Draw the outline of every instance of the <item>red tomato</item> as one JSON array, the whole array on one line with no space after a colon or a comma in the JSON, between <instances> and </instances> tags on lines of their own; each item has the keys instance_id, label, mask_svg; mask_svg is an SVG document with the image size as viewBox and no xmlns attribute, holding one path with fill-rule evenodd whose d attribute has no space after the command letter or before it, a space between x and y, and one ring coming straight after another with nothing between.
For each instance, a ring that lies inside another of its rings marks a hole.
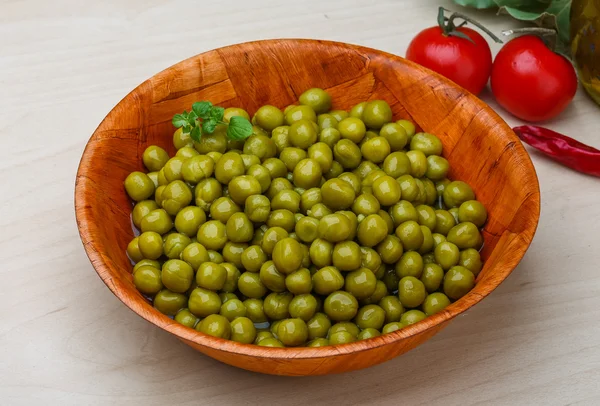
<instances>
[{"instance_id":1,"label":"red tomato","mask_svg":"<svg viewBox=\"0 0 600 406\"><path fill-rule=\"evenodd\" d=\"M485 87L489 78L492 65L492 56L490 48L486 40L476 31L467 27L456 28L455 30L467 35L473 42L466 39L454 36L446 35L440 26L436 26L421 31L410 43L406 55L408 59L439 73L453 81L476 95Z\"/></svg>"},{"instance_id":2,"label":"red tomato","mask_svg":"<svg viewBox=\"0 0 600 406\"><path fill-rule=\"evenodd\" d=\"M505 109L517 117L527 121L535 122L551 119L563 111L572 100L575 95L578 85L576 73L571 63L564 57L552 51L539 37L531 35L525 35L512 40L501 49L495 59L491 75L491 87L498 103Z\"/></svg>"}]
</instances>

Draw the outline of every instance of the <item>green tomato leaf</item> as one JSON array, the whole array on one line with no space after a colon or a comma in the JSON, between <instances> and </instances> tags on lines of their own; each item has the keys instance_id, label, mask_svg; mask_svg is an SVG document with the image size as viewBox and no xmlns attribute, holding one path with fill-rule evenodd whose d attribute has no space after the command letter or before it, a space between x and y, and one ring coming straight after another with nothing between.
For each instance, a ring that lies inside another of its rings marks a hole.
<instances>
[{"instance_id":1,"label":"green tomato leaf","mask_svg":"<svg viewBox=\"0 0 600 406\"><path fill-rule=\"evenodd\" d=\"M192 105L192 108L196 115L200 118L204 119L209 118L209 115L212 108L212 103L209 101L204 101L200 102L197 102Z\"/></svg>"},{"instance_id":2,"label":"green tomato leaf","mask_svg":"<svg viewBox=\"0 0 600 406\"><path fill-rule=\"evenodd\" d=\"M185 116L182 114L175 114L173 117L172 122L173 126L177 128L183 127L183 126L187 124L187 120Z\"/></svg>"},{"instance_id":3,"label":"green tomato leaf","mask_svg":"<svg viewBox=\"0 0 600 406\"><path fill-rule=\"evenodd\" d=\"M546 28L557 29L559 40L564 45L568 45L570 38L570 16L571 0L553 0L549 2L540 0L531 1L526 5L520 4L524 1L506 0L497 0L500 7L499 13L509 14L514 18L519 20L532 22L542 27Z\"/></svg>"},{"instance_id":4,"label":"green tomato leaf","mask_svg":"<svg viewBox=\"0 0 600 406\"><path fill-rule=\"evenodd\" d=\"M246 118L238 116L233 116L230 120L229 125L227 129L227 134L228 138L232 139L237 141L246 139L253 133L252 124Z\"/></svg>"},{"instance_id":5,"label":"green tomato leaf","mask_svg":"<svg viewBox=\"0 0 600 406\"><path fill-rule=\"evenodd\" d=\"M210 116L212 120L213 119L217 122L218 122L222 121L224 114L224 108L219 106L214 106L210 112Z\"/></svg>"},{"instance_id":6,"label":"green tomato leaf","mask_svg":"<svg viewBox=\"0 0 600 406\"><path fill-rule=\"evenodd\" d=\"M469 7L473 7L479 9L485 9L498 7L495 1L493 0L454 0L455 3L462 6Z\"/></svg>"},{"instance_id":7,"label":"green tomato leaf","mask_svg":"<svg viewBox=\"0 0 600 406\"><path fill-rule=\"evenodd\" d=\"M216 120L212 119L207 120L203 121L202 126L202 131L203 133L212 134L214 131L217 123Z\"/></svg>"},{"instance_id":8,"label":"green tomato leaf","mask_svg":"<svg viewBox=\"0 0 600 406\"><path fill-rule=\"evenodd\" d=\"M193 127L193 128L190 133L190 137L195 141L199 142L200 141L201 133L200 127Z\"/></svg>"}]
</instances>

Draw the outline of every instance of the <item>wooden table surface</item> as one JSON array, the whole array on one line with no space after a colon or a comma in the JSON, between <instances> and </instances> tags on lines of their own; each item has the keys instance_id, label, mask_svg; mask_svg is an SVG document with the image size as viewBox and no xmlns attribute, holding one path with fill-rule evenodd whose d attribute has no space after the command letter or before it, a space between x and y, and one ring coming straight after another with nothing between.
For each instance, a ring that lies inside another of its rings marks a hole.
<instances>
[{"instance_id":1,"label":"wooden table surface","mask_svg":"<svg viewBox=\"0 0 600 406\"><path fill-rule=\"evenodd\" d=\"M331 0L194 2L189 0L115 0L92 2L72 0L0 0L0 277L0 405L59 404L64 405L269 404L413 404L469 405L474 404L596 404L600 403L600 180L572 172L532 153L542 189L542 214L536 238L521 265L494 293L430 341L403 356L373 368L337 376L310 378L286 378L260 375L228 367L202 355L138 317L115 298L95 274L81 246L74 217L73 194L76 169L86 141L103 117L126 93L151 75L189 56L223 45L265 38L290 37L322 38L360 44L402 55L416 31L435 24L438 3L456 9L448 0ZM599 147L600 109L580 91L567 111L547 126ZM488 13L472 13L496 32L516 24ZM520 122L500 111L513 126ZM497 108L488 92L483 98Z\"/></svg>"}]
</instances>

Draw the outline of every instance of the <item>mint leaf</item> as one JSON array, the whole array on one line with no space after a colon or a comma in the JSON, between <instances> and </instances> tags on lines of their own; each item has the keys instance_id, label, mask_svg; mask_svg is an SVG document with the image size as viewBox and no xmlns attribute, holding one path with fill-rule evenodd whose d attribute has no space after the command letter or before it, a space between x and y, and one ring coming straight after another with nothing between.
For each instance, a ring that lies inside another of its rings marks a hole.
<instances>
[{"instance_id":1,"label":"mint leaf","mask_svg":"<svg viewBox=\"0 0 600 406\"><path fill-rule=\"evenodd\" d=\"M197 117L204 119L209 118L209 115L212 108L212 103L209 101L203 101L201 102L197 102L192 105L193 112L197 115Z\"/></svg>"},{"instance_id":2,"label":"mint leaf","mask_svg":"<svg viewBox=\"0 0 600 406\"><path fill-rule=\"evenodd\" d=\"M201 136L200 127L194 127L190 133L190 137L195 141L199 142Z\"/></svg>"},{"instance_id":3,"label":"mint leaf","mask_svg":"<svg viewBox=\"0 0 600 406\"><path fill-rule=\"evenodd\" d=\"M195 112L193 111L191 111L188 116L187 118L187 122L188 122L190 126L195 126L196 124L196 119L198 118Z\"/></svg>"},{"instance_id":4,"label":"mint leaf","mask_svg":"<svg viewBox=\"0 0 600 406\"><path fill-rule=\"evenodd\" d=\"M214 131L217 124L217 121L213 119L211 119L203 121L202 125L202 129L203 133L205 133L212 134Z\"/></svg>"},{"instance_id":5,"label":"mint leaf","mask_svg":"<svg viewBox=\"0 0 600 406\"><path fill-rule=\"evenodd\" d=\"M175 114L173 117L172 122L173 126L177 128L183 127L183 126L187 124L187 122L186 117L182 114Z\"/></svg>"},{"instance_id":6,"label":"mint leaf","mask_svg":"<svg viewBox=\"0 0 600 406\"><path fill-rule=\"evenodd\" d=\"M214 106L210 112L210 117L216 121L217 122L218 122L222 121L224 114L224 108L219 106Z\"/></svg>"},{"instance_id":7,"label":"mint leaf","mask_svg":"<svg viewBox=\"0 0 600 406\"><path fill-rule=\"evenodd\" d=\"M189 134L191 132L192 128L189 124L186 123L183 127L183 132Z\"/></svg>"},{"instance_id":8,"label":"mint leaf","mask_svg":"<svg viewBox=\"0 0 600 406\"><path fill-rule=\"evenodd\" d=\"M248 120L243 117L237 116L233 116L230 120L229 125L227 129L227 134L228 138L238 141L243 140L249 137L253 132L252 128L252 124Z\"/></svg>"}]
</instances>

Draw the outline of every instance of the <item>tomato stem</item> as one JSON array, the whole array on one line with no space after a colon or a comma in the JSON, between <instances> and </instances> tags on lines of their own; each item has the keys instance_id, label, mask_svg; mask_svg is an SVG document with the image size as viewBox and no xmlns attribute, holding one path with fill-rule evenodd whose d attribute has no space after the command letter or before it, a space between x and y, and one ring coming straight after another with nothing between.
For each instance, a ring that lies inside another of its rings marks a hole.
<instances>
[{"instance_id":1,"label":"tomato stem","mask_svg":"<svg viewBox=\"0 0 600 406\"><path fill-rule=\"evenodd\" d=\"M535 35L541 38L546 44L550 49L556 52L558 39L556 30L548 28L536 27L526 27L524 28L519 28L508 30L503 31L502 34L506 36L517 34L528 34Z\"/></svg>"},{"instance_id":2,"label":"tomato stem","mask_svg":"<svg viewBox=\"0 0 600 406\"><path fill-rule=\"evenodd\" d=\"M446 36L454 36L466 39L472 42L474 41L465 34L456 30L462 27L468 23L472 24L479 28L492 38L496 43L502 43L504 42L479 22L461 13L457 12L452 13L449 17L445 17L444 13L449 10L444 9L443 7L439 7L438 16L438 24ZM464 21L458 25L455 25L454 20L456 19L461 19Z\"/></svg>"}]
</instances>

